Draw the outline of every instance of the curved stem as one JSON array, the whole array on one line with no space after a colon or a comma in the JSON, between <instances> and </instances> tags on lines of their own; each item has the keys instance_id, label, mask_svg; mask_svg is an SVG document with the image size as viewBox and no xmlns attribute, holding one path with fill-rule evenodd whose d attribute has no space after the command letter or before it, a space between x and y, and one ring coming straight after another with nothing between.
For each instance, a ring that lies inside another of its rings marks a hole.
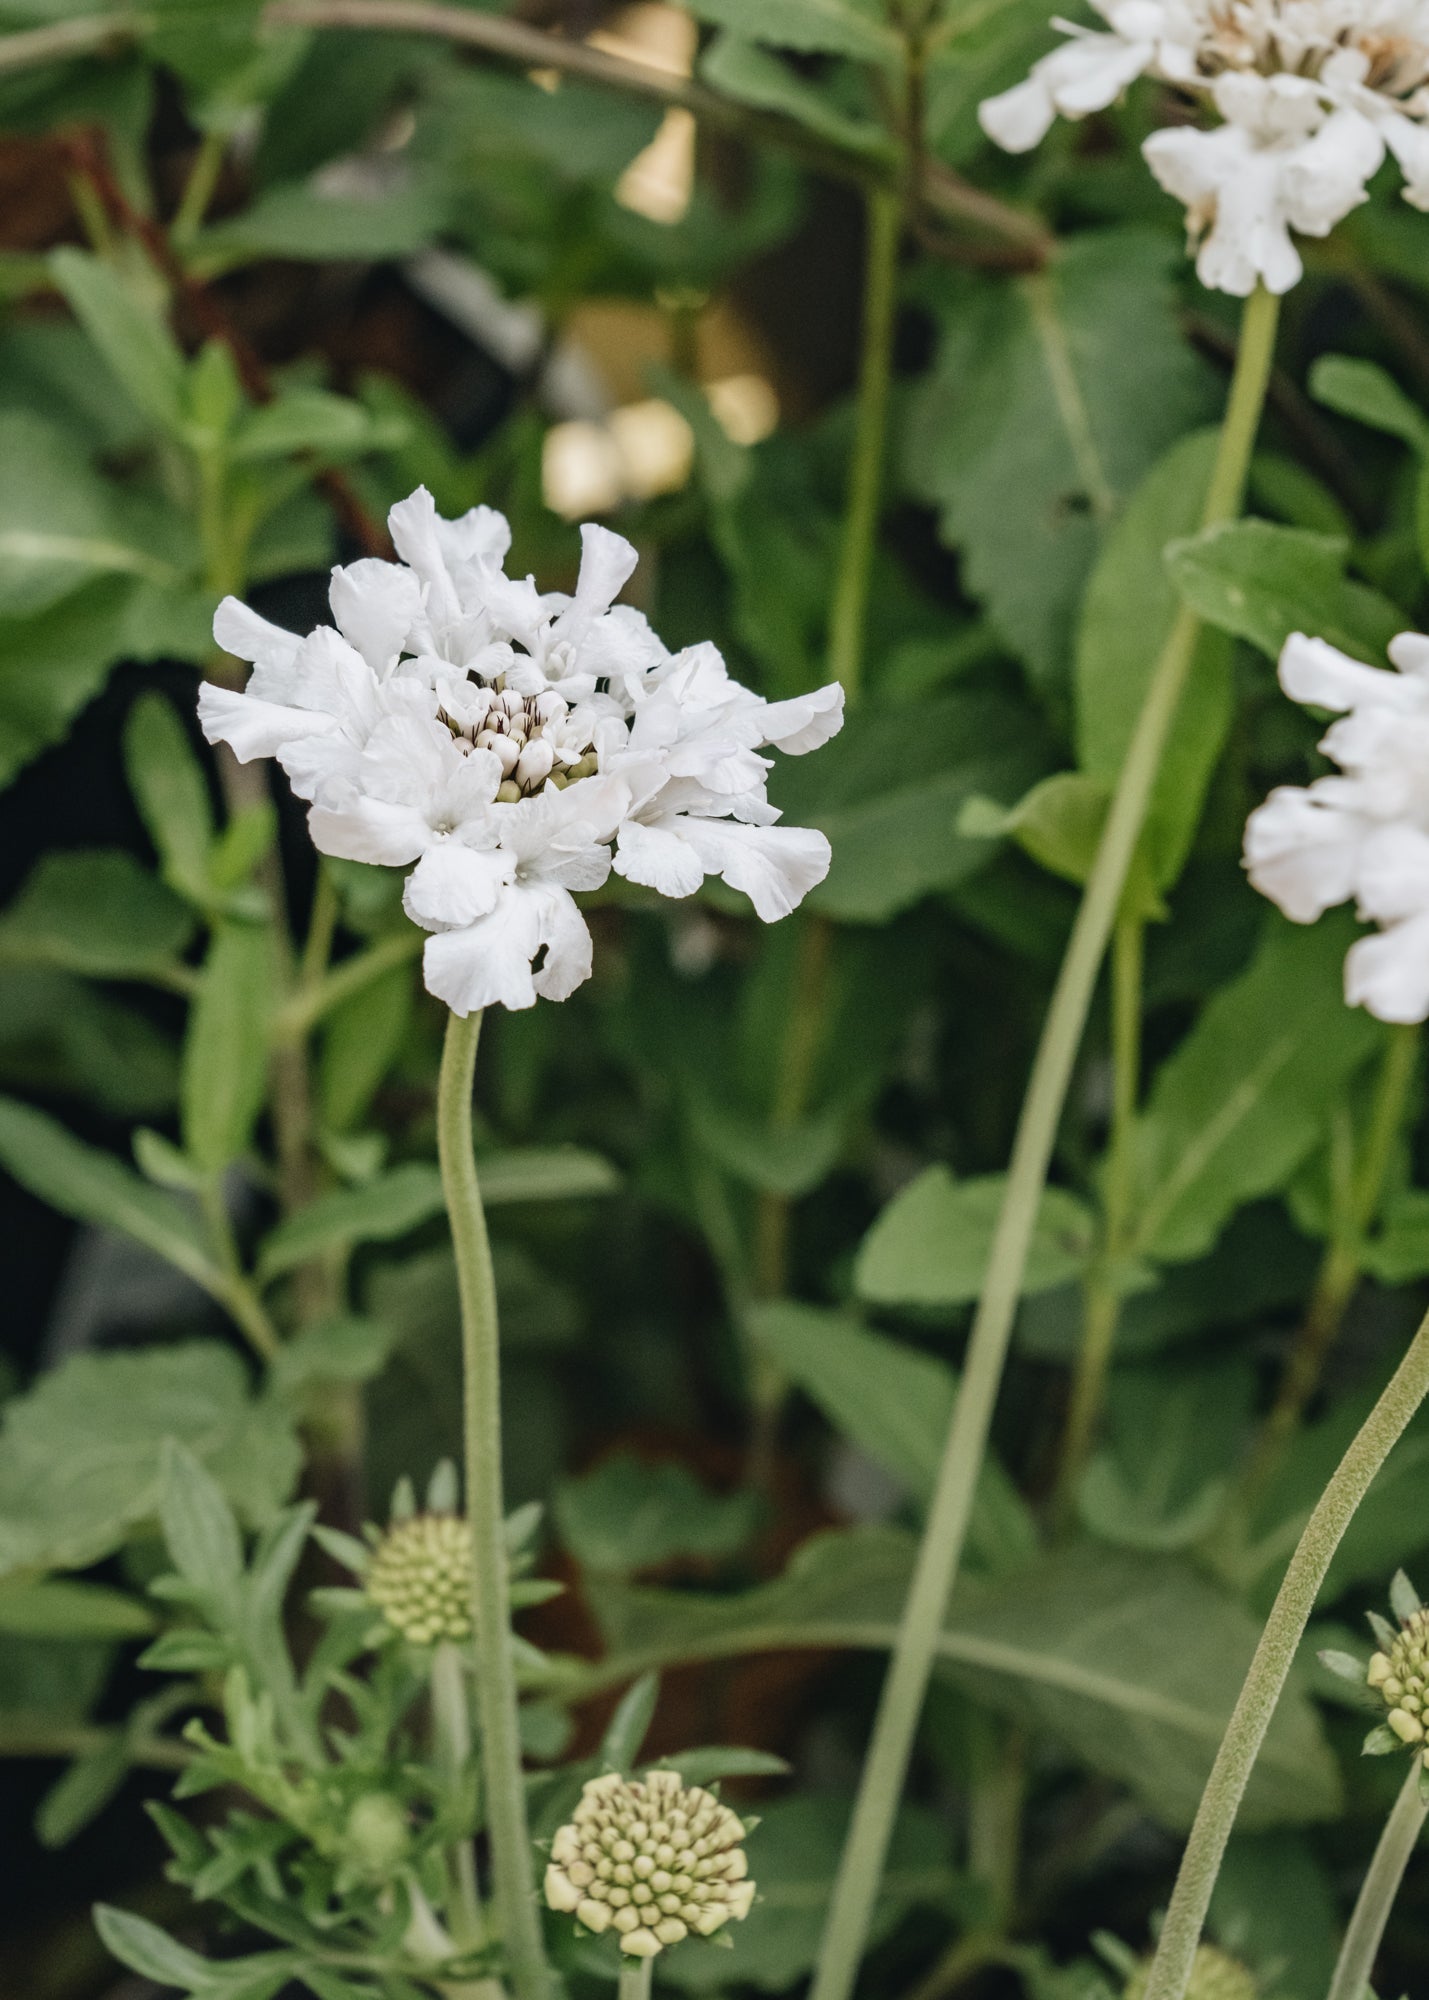
<instances>
[{"instance_id":1,"label":"curved stem","mask_svg":"<svg viewBox=\"0 0 1429 2000\"><path fill-rule=\"evenodd\" d=\"M1119 1265L1131 1204L1132 1151L1139 1084L1144 926L1138 917L1123 915L1117 922L1112 941L1112 1021L1113 1103L1104 1189L1103 1248L1085 1287L1084 1326L1073 1378L1054 1505L1054 1515L1064 1524L1074 1508L1076 1491L1094 1442L1121 1311Z\"/></svg>"},{"instance_id":2,"label":"curved stem","mask_svg":"<svg viewBox=\"0 0 1429 2000\"><path fill-rule=\"evenodd\" d=\"M898 194L885 188L870 191L866 205L868 232L864 292L862 341L855 430L848 493L830 621L828 668L831 677L840 681L850 702L858 698L862 680L865 622L883 476L897 285L897 263L903 207Z\"/></svg>"},{"instance_id":3,"label":"curved stem","mask_svg":"<svg viewBox=\"0 0 1429 2000\"><path fill-rule=\"evenodd\" d=\"M1429 1808L1420 1786L1424 1770L1417 1755L1383 1830L1346 1931L1326 2000L1365 2000L1382 1937L1409 1860L1421 1834Z\"/></svg>"},{"instance_id":4,"label":"curved stem","mask_svg":"<svg viewBox=\"0 0 1429 2000\"><path fill-rule=\"evenodd\" d=\"M1096 981L1145 819L1161 758L1187 679L1200 624L1182 607L1151 675L1056 985L1024 1100L984 1285L971 1332L960 1390L838 1874L811 2000L848 2000L864 1948L938 1640L960 1560L1052 1148ZM1269 372L1277 314L1277 301L1260 289L1247 301L1232 388L1202 518L1208 526L1238 511Z\"/></svg>"},{"instance_id":5,"label":"curved stem","mask_svg":"<svg viewBox=\"0 0 1429 2000\"><path fill-rule=\"evenodd\" d=\"M492 1260L472 1146L472 1089L482 1015L449 1016L438 1085L437 1121L439 1158L457 1269L461 1313L466 1502L472 1533L477 1707L495 1904L512 1983L519 2000L546 2000L549 1982L536 1896L520 1744L514 1666L509 1623L502 1470L498 1317Z\"/></svg>"},{"instance_id":6,"label":"curved stem","mask_svg":"<svg viewBox=\"0 0 1429 2000\"><path fill-rule=\"evenodd\" d=\"M1429 1319L1426 1315L1400 1365L1334 1472L1304 1529L1270 1613L1206 1785L1183 1856L1143 2000L1183 2000L1215 1882L1247 1782L1334 1553L1371 1482L1429 1390Z\"/></svg>"}]
</instances>

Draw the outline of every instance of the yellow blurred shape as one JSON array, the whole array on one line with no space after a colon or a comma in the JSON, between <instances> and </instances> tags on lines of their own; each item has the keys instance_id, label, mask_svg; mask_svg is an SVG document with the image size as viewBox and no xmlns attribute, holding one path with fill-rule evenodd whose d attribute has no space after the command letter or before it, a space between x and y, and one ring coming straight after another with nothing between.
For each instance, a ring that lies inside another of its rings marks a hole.
<instances>
[{"instance_id":1,"label":"yellow blurred shape","mask_svg":"<svg viewBox=\"0 0 1429 2000\"><path fill-rule=\"evenodd\" d=\"M728 437L737 444L751 446L770 436L777 427L780 413L777 395L771 383L762 375L744 372L705 384L705 394L715 417Z\"/></svg>"},{"instance_id":2,"label":"yellow blurred shape","mask_svg":"<svg viewBox=\"0 0 1429 2000\"><path fill-rule=\"evenodd\" d=\"M619 10L608 22L587 37L589 45L680 78L691 75L698 42L698 25L692 15L675 6L659 4L659 0L640 0Z\"/></svg>"},{"instance_id":3,"label":"yellow blurred shape","mask_svg":"<svg viewBox=\"0 0 1429 2000\"><path fill-rule=\"evenodd\" d=\"M622 206L655 222L669 225L680 221L688 208L694 185L696 127L692 112L676 106L667 111L654 140L628 165L615 187L615 198Z\"/></svg>"},{"instance_id":4,"label":"yellow blurred shape","mask_svg":"<svg viewBox=\"0 0 1429 2000\"><path fill-rule=\"evenodd\" d=\"M693 464L694 434L684 417L667 401L653 397L615 410L609 420L609 430L619 453L626 493L634 499L646 499L677 491L687 483Z\"/></svg>"},{"instance_id":5,"label":"yellow blurred shape","mask_svg":"<svg viewBox=\"0 0 1429 2000\"><path fill-rule=\"evenodd\" d=\"M544 437L542 451L542 486L545 503L552 512L572 521L614 510L624 495L624 478L621 452L612 434L605 426L588 420L573 420L552 425Z\"/></svg>"}]
</instances>

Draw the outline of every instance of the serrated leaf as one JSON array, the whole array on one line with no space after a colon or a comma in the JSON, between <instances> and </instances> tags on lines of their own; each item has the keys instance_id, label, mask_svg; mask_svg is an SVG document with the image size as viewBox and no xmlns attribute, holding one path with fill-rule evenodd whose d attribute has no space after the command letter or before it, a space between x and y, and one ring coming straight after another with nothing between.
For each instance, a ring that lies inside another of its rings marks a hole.
<instances>
[{"instance_id":1,"label":"serrated leaf","mask_svg":"<svg viewBox=\"0 0 1429 2000\"><path fill-rule=\"evenodd\" d=\"M981 1289L1004 1191L1004 1176L980 1176L957 1182L945 1166L934 1164L909 1183L880 1214L859 1249L854 1284L861 1298L883 1306L955 1307L973 1301ZM1093 1245L1095 1224L1089 1210L1067 1191L1054 1187L1044 1190L1023 1283L1023 1293L1033 1293L1068 1282L1082 1270Z\"/></svg>"}]
</instances>

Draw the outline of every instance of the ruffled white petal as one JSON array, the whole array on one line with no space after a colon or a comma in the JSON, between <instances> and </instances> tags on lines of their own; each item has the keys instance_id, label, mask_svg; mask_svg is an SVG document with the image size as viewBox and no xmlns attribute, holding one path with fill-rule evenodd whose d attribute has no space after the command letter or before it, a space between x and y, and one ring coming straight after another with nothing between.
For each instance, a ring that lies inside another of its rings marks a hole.
<instances>
[{"instance_id":1,"label":"ruffled white petal","mask_svg":"<svg viewBox=\"0 0 1429 2000\"><path fill-rule=\"evenodd\" d=\"M421 590L414 573L400 565L370 558L332 570L328 599L339 631L377 673L386 673L403 649L422 611Z\"/></svg>"},{"instance_id":2,"label":"ruffled white petal","mask_svg":"<svg viewBox=\"0 0 1429 2000\"><path fill-rule=\"evenodd\" d=\"M1329 909L1350 900L1356 894L1360 853L1370 824L1363 817L1328 806L1310 790L1281 786L1251 815L1245 831L1244 862L1252 885L1297 923L1312 923Z\"/></svg>"},{"instance_id":3,"label":"ruffled white petal","mask_svg":"<svg viewBox=\"0 0 1429 2000\"><path fill-rule=\"evenodd\" d=\"M226 743L240 763L275 756L296 737L328 733L340 726L332 715L277 704L206 682L199 688L198 713L202 730L209 743Z\"/></svg>"},{"instance_id":4,"label":"ruffled white petal","mask_svg":"<svg viewBox=\"0 0 1429 2000\"><path fill-rule=\"evenodd\" d=\"M730 887L748 896L757 914L767 924L788 915L827 874L832 854L826 837L815 829L747 826L738 823L682 816L669 827L694 849L709 873L718 874Z\"/></svg>"},{"instance_id":5,"label":"ruffled white petal","mask_svg":"<svg viewBox=\"0 0 1429 2000\"><path fill-rule=\"evenodd\" d=\"M461 928L489 914L515 870L511 858L493 847L479 851L453 839L428 847L406 882L403 900L407 915L426 929Z\"/></svg>"},{"instance_id":6,"label":"ruffled white petal","mask_svg":"<svg viewBox=\"0 0 1429 2000\"><path fill-rule=\"evenodd\" d=\"M1345 966L1345 997L1349 1005L1361 1005L1379 1019L1392 1024L1417 1024L1429 1017L1429 916L1422 916L1394 925L1388 930L1361 938L1348 950Z\"/></svg>"}]
</instances>

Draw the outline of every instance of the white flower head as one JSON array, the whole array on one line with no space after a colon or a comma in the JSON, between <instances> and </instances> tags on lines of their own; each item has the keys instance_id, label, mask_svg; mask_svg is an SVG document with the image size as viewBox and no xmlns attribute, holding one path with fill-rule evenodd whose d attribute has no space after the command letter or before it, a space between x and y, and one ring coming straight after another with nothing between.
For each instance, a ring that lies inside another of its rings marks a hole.
<instances>
[{"instance_id":1,"label":"white flower head","mask_svg":"<svg viewBox=\"0 0 1429 2000\"><path fill-rule=\"evenodd\" d=\"M1408 1023L1429 1019L1429 638L1404 633L1388 649L1396 673L1362 665L1319 640L1294 634L1282 651L1279 680L1293 700L1338 714L1319 746L1340 768L1306 787L1279 787L1250 815L1243 856L1252 883L1295 922L1312 923L1329 908L1353 901L1361 918L1379 927L1352 945L1345 964L1346 999L1386 1021Z\"/></svg>"},{"instance_id":2,"label":"white flower head","mask_svg":"<svg viewBox=\"0 0 1429 2000\"><path fill-rule=\"evenodd\" d=\"M1405 199L1429 208L1429 7L1424 0L1094 0L1108 27L1092 33L1058 21L1068 40L1034 65L1026 81L980 106L979 119L990 138L1014 153L1035 147L1058 114L1075 120L1108 107L1137 76L1151 75L1182 90L1208 123L1172 125L1149 136L1142 151L1160 186L1184 203L1199 276L1208 287L1245 297L1260 283L1276 294L1292 288L1303 270L1291 233L1322 238L1366 197L1366 185L1389 150L1403 172Z\"/></svg>"},{"instance_id":3,"label":"white flower head","mask_svg":"<svg viewBox=\"0 0 1429 2000\"><path fill-rule=\"evenodd\" d=\"M788 914L826 874L831 854L821 832L780 826L767 798L768 746L796 755L821 746L842 726L843 692L837 685L773 704L732 680L718 651L708 643L671 656L638 610L614 602L636 568L636 550L611 530L588 524L574 593L546 593L504 572L510 526L489 507L447 522L421 487L388 516L398 563L368 559L334 570L329 598L335 622L299 639L228 597L214 618L217 643L253 667L242 692L205 683L198 708L207 739L228 744L240 761L273 756L308 805L314 845L334 857L410 869L403 897L407 914L427 931L425 983L457 1013L568 997L592 972L591 936L573 896L602 886L612 869L667 896L690 896L711 873L747 895L765 922Z\"/></svg>"}]
</instances>

